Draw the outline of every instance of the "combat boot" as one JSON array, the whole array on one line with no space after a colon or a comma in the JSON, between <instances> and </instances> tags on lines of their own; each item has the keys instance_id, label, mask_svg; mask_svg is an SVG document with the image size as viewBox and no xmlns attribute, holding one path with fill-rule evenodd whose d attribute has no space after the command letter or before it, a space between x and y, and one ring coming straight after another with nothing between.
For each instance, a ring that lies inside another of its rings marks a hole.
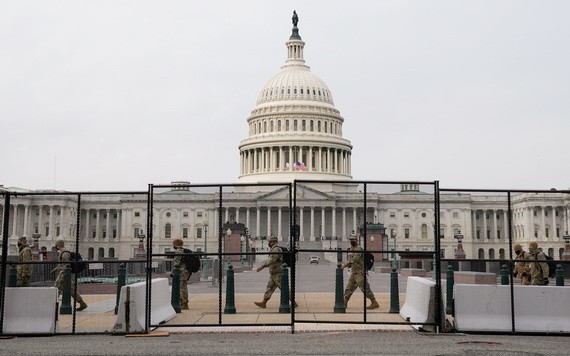
<instances>
[{"instance_id":1,"label":"combat boot","mask_svg":"<svg viewBox=\"0 0 570 356\"><path fill-rule=\"evenodd\" d=\"M87 308L88 305L82 300L79 303L79 308L78 306L77 311L81 311Z\"/></svg>"},{"instance_id":2,"label":"combat boot","mask_svg":"<svg viewBox=\"0 0 570 356\"><path fill-rule=\"evenodd\" d=\"M254 302L255 305L261 308L266 308L266 304L268 300L269 299L264 298L261 302Z\"/></svg>"},{"instance_id":3,"label":"combat boot","mask_svg":"<svg viewBox=\"0 0 570 356\"><path fill-rule=\"evenodd\" d=\"M181 310L189 310L189 308L188 303L185 303L181 305Z\"/></svg>"},{"instance_id":4,"label":"combat boot","mask_svg":"<svg viewBox=\"0 0 570 356\"><path fill-rule=\"evenodd\" d=\"M379 304L377 302L375 298L373 298L371 299L371 303L370 305L365 308L367 309L375 309L379 308Z\"/></svg>"}]
</instances>

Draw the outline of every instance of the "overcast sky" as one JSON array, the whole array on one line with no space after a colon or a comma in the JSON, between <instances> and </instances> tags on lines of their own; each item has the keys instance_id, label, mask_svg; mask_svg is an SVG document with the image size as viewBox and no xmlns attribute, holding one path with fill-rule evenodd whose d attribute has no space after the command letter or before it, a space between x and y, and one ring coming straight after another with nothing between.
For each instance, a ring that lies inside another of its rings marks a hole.
<instances>
[{"instance_id":1,"label":"overcast sky","mask_svg":"<svg viewBox=\"0 0 570 356\"><path fill-rule=\"evenodd\" d=\"M564 1L265 1L116 1L15 1L0 3L0 184L31 189L100 190L147 190L147 184L186 180L192 183L236 183L239 173L239 142L248 136L246 121L264 84L279 71L286 58L285 44L291 33L291 11L297 10L307 65L327 84L344 119L344 137L353 143L352 168L354 180L439 180L443 188L488 188L569 189L570 181L569 149L570 145L570 2Z\"/></svg>"}]
</instances>

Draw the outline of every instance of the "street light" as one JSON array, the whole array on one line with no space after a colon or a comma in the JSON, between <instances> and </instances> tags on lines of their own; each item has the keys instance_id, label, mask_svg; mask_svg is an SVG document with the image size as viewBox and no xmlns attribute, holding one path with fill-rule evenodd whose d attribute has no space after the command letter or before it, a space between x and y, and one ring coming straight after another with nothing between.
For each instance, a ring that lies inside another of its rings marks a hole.
<instances>
[{"instance_id":1,"label":"street light","mask_svg":"<svg viewBox=\"0 0 570 356\"><path fill-rule=\"evenodd\" d=\"M454 238L458 240L458 243L457 248L454 254L455 254L454 258L457 259L465 259L466 254L465 253L462 246L462 240L464 237L461 233L461 232L462 231L458 230L457 234L454 235Z\"/></svg>"},{"instance_id":2,"label":"street light","mask_svg":"<svg viewBox=\"0 0 570 356\"><path fill-rule=\"evenodd\" d=\"M224 252L227 253L228 253L228 240L230 237L232 233L232 231L229 227L226 231L226 235L224 247ZM230 257L229 255L226 255L226 261L229 261Z\"/></svg>"},{"instance_id":3,"label":"street light","mask_svg":"<svg viewBox=\"0 0 570 356\"><path fill-rule=\"evenodd\" d=\"M394 240L394 245L392 249L392 269L397 269L396 260L396 255L395 251L397 250L397 241L396 236L397 238L397 233L395 232L391 232L391 238L395 239Z\"/></svg>"},{"instance_id":4,"label":"street light","mask_svg":"<svg viewBox=\"0 0 570 356\"><path fill-rule=\"evenodd\" d=\"M243 255L243 244L245 240L245 236L244 235L240 235L240 260L242 261L244 260Z\"/></svg>"},{"instance_id":5,"label":"street light","mask_svg":"<svg viewBox=\"0 0 570 356\"><path fill-rule=\"evenodd\" d=\"M374 247L374 245L375 237L372 235L371 234L370 241L372 246L372 250L376 249ZM370 270L374 271L374 264L373 262L372 269Z\"/></svg>"}]
</instances>

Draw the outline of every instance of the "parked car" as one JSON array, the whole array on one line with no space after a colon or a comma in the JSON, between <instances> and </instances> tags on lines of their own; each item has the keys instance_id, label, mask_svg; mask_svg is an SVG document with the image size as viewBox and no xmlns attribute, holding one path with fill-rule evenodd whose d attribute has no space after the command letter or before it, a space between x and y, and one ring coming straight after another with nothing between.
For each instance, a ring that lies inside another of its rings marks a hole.
<instances>
[{"instance_id":1,"label":"parked car","mask_svg":"<svg viewBox=\"0 0 570 356\"><path fill-rule=\"evenodd\" d=\"M319 263L319 259L321 259L317 256L311 256L310 259L310 264L317 264Z\"/></svg>"}]
</instances>

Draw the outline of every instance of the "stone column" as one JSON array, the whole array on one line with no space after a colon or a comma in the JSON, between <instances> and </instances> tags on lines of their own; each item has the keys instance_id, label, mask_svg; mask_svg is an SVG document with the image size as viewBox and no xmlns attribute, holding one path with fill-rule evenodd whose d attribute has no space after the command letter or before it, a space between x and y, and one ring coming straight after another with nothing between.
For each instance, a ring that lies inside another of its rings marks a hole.
<instances>
[{"instance_id":1,"label":"stone column","mask_svg":"<svg viewBox=\"0 0 570 356\"><path fill-rule=\"evenodd\" d=\"M116 212L117 212L116 227L117 235L117 239L119 239L120 240L122 232L122 211L121 209L117 209Z\"/></svg>"},{"instance_id":2,"label":"stone column","mask_svg":"<svg viewBox=\"0 0 570 356\"><path fill-rule=\"evenodd\" d=\"M337 237L336 230L336 207L334 206L333 205L331 213L332 215L332 235L333 237Z\"/></svg>"},{"instance_id":3,"label":"stone column","mask_svg":"<svg viewBox=\"0 0 570 356\"><path fill-rule=\"evenodd\" d=\"M106 209L106 238L110 238L112 235L111 231L110 230L110 217L111 219L110 213L110 209Z\"/></svg>"},{"instance_id":4,"label":"stone column","mask_svg":"<svg viewBox=\"0 0 570 356\"><path fill-rule=\"evenodd\" d=\"M497 237L498 224L497 223L497 215L496 210L491 210L493 215L493 233L490 235L496 239Z\"/></svg>"},{"instance_id":5,"label":"stone column","mask_svg":"<svg viewBox=\"0 0 570 356\"><path fill-rule=\"evenodd\" d=\"M101 239L100 228L100 209L96 209L96 230L95 228L96 233L95 235L97 239Z\"/></svg>"},{"instance_id":6,"label":"stone column","mask_svg":"<svg viewBox=\"0 0 570 356\"><path fill-rule=\"evenodd\" d=\"M54 220L53 215L54 217L54 207L55 206L51 205L49 207L50 218L49 216L49 238L53 240L53 236L55 236Z\"/></svg>"},{"instance_id":7,"label":"stone column","mask_svg":"<svg viewBox=\"0 0 570 356\"><path fill-rule=\"evenodd\" d=\"M260 233L260 209L261 208L257 207L256 214L256 234L257 236L261 236Z\"/></svg>"},{"instance_id":8,"label":"stone column","mask_svg":"<svg viewBox=\"0 0 570 356\"><path fill-rule=\"evenodd\" d=\"M87 239L91 237L90 234L90 213L89 209L85 209L85 239Z\"/></svg>"},{"instance_id":9,"label":"stone column","mask_svg":"<svg viewBox=\"0 0 570 356\"><path fill-rule=\"evenodd\" d=\"M303 206L299 206L300 214L299 218L300 218L299 224L300 230L300 235L299 239L300 241L304 241L304 208Z\"/></svg>"},{"instance_id":10,"label":"stone column","mask_svg":"<svg viewBox=\"0 0 570 356\"><path fill-rule=\"evenodd\" d=\"M557 228L556 219L556 207L554 206L552 206L552 226L551 230L552 230L550 235L554 238L557 237L556 234L556 226Z\"/></svg>"},{"instance_id":11,"label":"stone column","mask_svg":"<svg viewBox=\"0 0 570 356\"><path fill-rule=\"evenodd\" d=\"M545 231L546 231L545 211L546 210L544 206L541 206L541 229L539 235L539 239L541 240L545 240Z\"/></svg>"},{"instance_id":12,"label":"stone column","mask_svg":"<svg viewBox=\"0 0 570 356\"><path fill-rule=\"evenodd\" d=\"M321 242L323 238L325 235L326 237L325 224L325 208L323 205L321 208Z\"/></svg>"},{"instance_id":13,"label":"stone column","mask_svg":"<svg viewBox=\"0 0 570 356\"><path fill-rule=\"evenodd\" d=\"M280 206L278 206L278 239L281 240L282 240L282 207Z\"/></svg>"},{"instance_id":14,"label":"stone column","mask_svg":"<svg viewBox=\"0 0 570 356\"><path fill-rule=\"evenodd\" d=\"M271 207L269 206L267 206L267 234L266 234L268 237L271 236Z\"/></svg>"},{"instance_id":15,"label":"stone column","mask_svg":"<svg viewBox=\"0 0 570 356\"><path fill-rule=\"evenodd\" d=\"M341 237L339 240L343 241L345 239L346 231L346 207L343 207L342 210L342 232Z\"/></svg>"},{"instance_id":16,"label":"stone column","mask_svg":"<svg viewBox=\"0 0 570 356\"><path fill-rule=\"evenodd\" d=\"M65 222L65 212L66 210L64 206L60 206L60 235L63 239L65 236L65 232L67 229ZM57 232L56 230L56 234L57 236Z\"/></svg>"},{"instance_id":17,"label":"stone column","mask_svg":"<svg viewBox=\"0 0 570 356\"><path fill-rule=\"evenodd\" d=\"M487 215L487 209L483 210L483 239L486 240L487 240L488 236L487 235L487 218L486 213Z\"/></svg>"},{"instance_id":18,"label":"stone column","mask_svg":"<svg viewBox=\"0 0 570 356\"><path fill-rule=\"evenodd\" d=\"M311 206L310 209L310 241L315 241L314 228L314 206Z\"/></svg>"},{"instance_id":19,"label":"stone column","mask_svg":"<svg viewBox=\"0 0 570 356\"><path fill-rule=\"evenodd\" d=\"M30 238L29 231L28 232L29 218L29 207L28 205L24 205L24 221L23 232L23 236Z\"/></svg>"}]
</instances>

